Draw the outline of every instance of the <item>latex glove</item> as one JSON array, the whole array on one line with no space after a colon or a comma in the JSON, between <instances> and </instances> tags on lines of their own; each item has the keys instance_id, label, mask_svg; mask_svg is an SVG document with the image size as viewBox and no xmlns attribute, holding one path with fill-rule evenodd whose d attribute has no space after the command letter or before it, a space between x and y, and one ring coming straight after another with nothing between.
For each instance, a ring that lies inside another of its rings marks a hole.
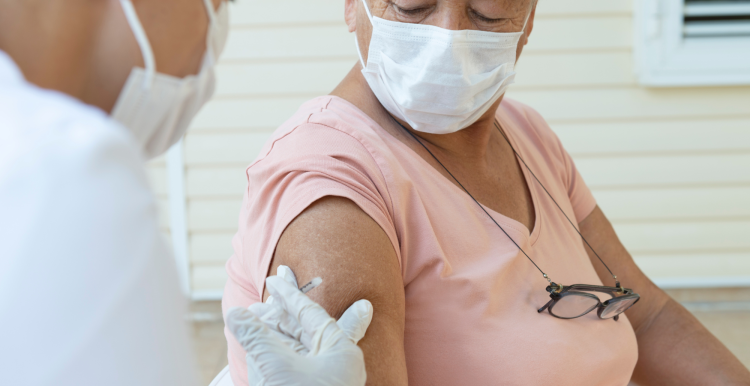
<instances>
[{"instance_id":1,"label":"latex glove","mask_svg":"<svg viewBox=\"0 0 750 386\"><path fill-rule=\"evenodd\" d=\"M280 310L278 329L271 329L250 309L232 308L227 315L227 326L247 352L246 358L250 375L258 378L258 385L268 386L275 385L365 385L366 378L363 353L321 306L311 300L293 285L279 277L269 277L266 281L268 290L275 299L272 305ZM364 308L369 316L360 322L366 331L372 314L372 305L365 300L356 303L345 312L346 318L358 318L357 313ZM292 349L282 337L292 338L299 333L299 342L307 350L307 354L300 354L299 350Z\"/></svg>"},{"instance_id":2,"label":"latex glove","mask_svg":"<svg viewBox=\"0 0 750 386\"><path fill-rule=\"evenodd\" d=\"M248 308L271 329L285 334L279 337L300 354L307 354L308 350L302 342L309 343L310 337L304 333L304 329L280 307L274 307L274 296L269 296L265 303L255 303ZM372 306L368 300L360 300L351 305L336 323L356 345L364 336L372 318ZM277 269L277 276L295 287L299 287L296 276L288 266L280 265Z\"/></svg>"}]
</instances>

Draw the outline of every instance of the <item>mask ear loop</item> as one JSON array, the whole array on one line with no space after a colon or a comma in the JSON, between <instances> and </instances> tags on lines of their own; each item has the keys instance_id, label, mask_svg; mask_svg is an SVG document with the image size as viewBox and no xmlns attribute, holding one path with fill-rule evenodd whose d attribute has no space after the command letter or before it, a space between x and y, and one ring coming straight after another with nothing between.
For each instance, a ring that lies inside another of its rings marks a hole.
<instances>
[{"instance_id":1,"label":"mask ear loop","mask_svg":"<svg viewBox=\"0 0 750 386\"><path fill-rule=\"evenodd\" d=\"M373 18L373 17L369 9L369 6L366 0L362 0L367 14L371 22Z\"/></svg>"},{"instance_id":2,"label":"mask ear loop","mask_svg":"<svg viewBox=\"0 0 750 386\"><path fill-rule=\"evenodd\" d=\"M531 9L526 16L522 29L520 32L523 34L527 25L529 18L530 20L531 11ZM533 7L533 3L532 1L532 5Z\"/></svg>"},{"instance_id":3,"label":"mask ear loop","mask_svg":"<svg viewBox=\"0 0 750 386\"><path fill-rule=\"evenodd\" d=\"M208 28L214 28L217 24L216 15L216 11L213 6L213 4L211 0L204 0L205 5L207 9L207 14L208 12L210 23L210 27Z\"/></svg>"},{"instance_id":4,"label":"mask ear loop","mask_svg":"<svg viewBox=\"0 0 750 386\"><path fill-rule=\"evenodd\" d=\"M206 52L210 54L213 65L218 61L218 54L216 45L214 40L218 31L218 24L219 24L217 12L214 8L212 0L204 0L204 1L209 19L209 23L206 44ZM226 3L222 0L220 6L220 7L226 7Z\"/></svg>"},{"instance_id":5,"label":"mask ear loop","mask_svg":"<svg viewBox=\"0 0 750 386\"><path fill-rule=\"evenodd\" d=\"M362 65L363 69L367 67L362 55L361 50L359 46L356 31L355 29L355 44L361 65ZM370 22L373 27L373 32L374 30L374 23L371 22L373 18L366 0L362 0L362 1Z\"/></svg>"},{"instance_id":6,"label":"mask ear loop","mask_svg":"<svg viewBox=\"0 0 750 386\"><path fill-rule=\"evenodd\" d=\"M151 87L156 72L154 54L150 43L132 3L130 0L119 0L124 11L127 20L130 26L136 40L140 48L144 62L146 74L143 87L147 89Z\"/></svg>"}]
</instances>

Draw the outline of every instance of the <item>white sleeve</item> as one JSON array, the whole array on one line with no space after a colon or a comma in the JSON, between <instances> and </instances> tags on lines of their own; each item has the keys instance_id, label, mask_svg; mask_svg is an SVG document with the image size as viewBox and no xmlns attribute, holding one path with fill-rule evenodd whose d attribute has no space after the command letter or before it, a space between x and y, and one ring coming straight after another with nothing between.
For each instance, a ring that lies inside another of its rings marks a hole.
<instances>
[{"instance_id":1,"label":"white sleeve","mask_svg":"<svg viewBox=\"0 0 750 386\"><path fill-rule=\"evenodd\" d=\"M192 351L189 342L185 300L179 290L175 265L159 231L155 200L149 188L140 156L130 140L121 133L100 135L63 138L62 143L50 140L0 168L0 385L110 386L193 385L195 381ZM106 127L116 132L118 128Z\"/></svg>"}]
</instances>

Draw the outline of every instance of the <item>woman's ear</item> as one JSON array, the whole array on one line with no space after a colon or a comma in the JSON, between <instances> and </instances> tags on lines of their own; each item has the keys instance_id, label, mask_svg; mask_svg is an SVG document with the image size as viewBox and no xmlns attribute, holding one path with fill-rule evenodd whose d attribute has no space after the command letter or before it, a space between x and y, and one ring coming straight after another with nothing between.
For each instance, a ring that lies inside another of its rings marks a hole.
<instances>
[{"instance_id":1,"label":"woman's ear","mask_svg":"<svg viewBox=\"0 0 750 386\"><path fill-rule=\"evenodd\" d=\"M348 27L348 30L350 33L356 31L356 19L358 0L345 0L345 20Z\"/></svg>"},{"instance_id":2,"label":"woman's ear","mask_svg":"<svg viewBox=\"0 0 750 386\"><path fill-rule=\"evenodd\" d=\"M531 35L534 25L534 23L535 13L538 2L537 0L533 0L532 9L527 22L525 34L524 40L525 38L524 44L525 46L528 42L530 34Z\"/></svg>"}]
</instances>

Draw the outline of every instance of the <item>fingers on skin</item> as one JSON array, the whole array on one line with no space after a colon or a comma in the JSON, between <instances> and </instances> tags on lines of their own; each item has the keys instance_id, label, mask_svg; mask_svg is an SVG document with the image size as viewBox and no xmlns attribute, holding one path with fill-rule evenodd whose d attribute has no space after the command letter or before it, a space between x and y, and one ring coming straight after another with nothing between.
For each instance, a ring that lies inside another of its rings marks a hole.
<instances>
[{"instance_id":1,"label":"fingers on skin","mask_svg":"<svg viewBox=\"0 0 750 386\"><path fill-rule=\"evenodd\" d=\"M316 354L322 345L327 346L331 346L339 344L343 340L348 341L348 337L338 328L335 321L321 306L314 302L299 290L282 279L277 277L267 277L266 284L270 294L276 298L275 302L297 319L306 334L312 338L308 348L312 354Z\"/></svg>"},{"instance_id":2,"label":"fingers on skin","mask_svg":"<svg viewBox=\"0 0 750 386\"><path fill-rule=\"evenodd\" d=\"M296 277L293 272L289 267L284 265L280 265L277 269L277 275L295 287L299 287ZM269 304L273 304L274 300L273 297L268 297L265 303Z\"/></svg>"},{"instance_id":3,"label":"fingers on skin","mask_svg":"<svg viewBox=\"0 0 750 386\"><path fill-rule=\"evenodd\" d=\"M363 338L372 320L373 314L373 306L368 300L362 299L351 305L344 313L338 321L337 324L353 343L357 343Z\"/></svg>"}]
</instances>

